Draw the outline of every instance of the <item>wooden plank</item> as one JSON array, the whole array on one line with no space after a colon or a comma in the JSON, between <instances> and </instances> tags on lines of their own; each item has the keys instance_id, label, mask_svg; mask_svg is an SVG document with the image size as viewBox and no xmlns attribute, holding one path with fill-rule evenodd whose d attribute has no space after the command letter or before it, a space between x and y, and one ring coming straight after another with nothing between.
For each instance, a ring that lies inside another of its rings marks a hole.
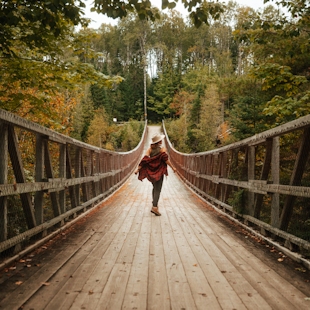
<instances>
[{"instance_id":1,"label":"wooden plank","mask_svg":"<svg viewBox=\"0 0 310 310\"><path fill-rule=\"evenodd\" d=\"M164 250L166 271L167 273L169 291L172 309L195 309L196 307L190 288L182 262L175 239L173 231L174 229L171 225L166 215L153 219L158 221L160 220L162 231L163 246ZM161 205L165 206L165 203L161 201ZM163 188L163 193L165 190Z\"/></svg>"},{"instance_id":2,"label":"wooden plank","mask_svg":"<svg viewBox=\"0 0 310 310\"><path fill-rule=\"evenodd\" d=\"M274 272L271 276L266 271L270 271L270 268L254 255L249 252L246 248L239 243L222 227L213 221L208 219L204 216L205 212L195 205L191 205L197 212L196 218L197 222L201 222L201 227L203 230L210 238L216 246L234 266L239 274L241 274L257 291L270 306L273 309L303 309L300 305L306 305L305 295L300 292L296 288ZM224 264L218 268L227 268L227 264ZM293 292L289 296L287 292ZM216 263L221 263L218 259ZM230 274L225 272L225 276ZM213 234L216 230L217 234Z\"/></svg>"},{"instance_id":3,"label":"wooden plank","mask_svg":"<svg viewBox=\"0 0 310 310\"><path fill-rule=\"evenodd\" d=\"M253 254L249 252L247 248L246 248L228 234L223 234L222 239L231 246L229 247L237 249L233 252L229 252L227 256L232 261L241 268L237 270L252 284L256 286L259 293L272 308L273 309L285 309L289 310L294 309L306 309L309 307L309 303L306 299L308 296L302 293L288 281L284 279L280 276L262 261ZM245 267L245 263L249 263L249 266Z\"/></svg>"},{"instance_id":4,"label":"wooden plank","mask_svg":"<svg viewBox=\"0 0 310 310\"><path fill-rule=\"evenodd\" d=\"M25 119L15 114L9 112L2 109L0 109L0 119L1 119L10 124L38 134L49 137L49 139L60 143L67 143L79 145L79 146L84 147L95 150L96 151L100 150L100 148L93 146L87 144L54 131L40 125Z\"/></svg>"},{"instance_id":5,"label":"wooden plank","mask_svg":"<svg viewBox=\"0 0 310 310\"><path fill-rule=\"evenodd\" d=\"M81 235L78 242L75 246L66 247L61 251L55 254L52 260L47 263L41 265L33 275L25 281L21 275L20 278L23 283L19 286L14 285L16 288L13 293L9 294L9 295L0 301L0 308L2 307L5 309L18 309L33 295L46 283L49 282L50 279L79 249L81 245L88 239L89 239L90 235ZM14 298L11 296L14 295Z\"/></svg>"},{"instance_id":6,"label":"wooden plank","mask_svg":"<svg viewBox=\"0 0 310 310\"><path fill-rule=\"evenodd\" d=\"M176 198L173 204L173 210L184 231L183 235L184 239L188 239L188 244L190 244L196 258L196 268L201 268L208 283L204 288L206 291L202 294L206 294L210 299L215 308L219 306L216 305L216 299L220 305L220 308L225 309L246 309L242 301L234 290L235 283L235 279L232 281L228 281L225 276L226 269L220 269L217 265L219 260L220 260L226 257L222 253L218 253L213 250L217 247L208 239L208 235L203 232L203 229L197 222L187 224L188 216L189 216L188 211L193 212L191 208L192 203L188 197L189 193L185 190L175 196L175 192L173 191L168 194L169 197L176 197ZM192 232L189 224L193 226ZM195 235L196 229L197 230L196 237ZM208 289L208 285L212 290ZM200 290L196 287L196 291ZM210 296L211 291L213 295Z\"/></svg>"},{"instance_id":7,"label":"wooden plank","mask_svg":"<svg viewBox=\"0 0 310 310\"><path fill-rule=\"evenodd\" d=\"M166 206L167 215L173 228L176 242L180 256L195 303L197 309L205 309L206 303L210 309L222 309L218 301L218 297L214 293L213 289L212 289L200 263L205 264L205 250L199 240L192 238L190 230L184 228L187 220L179 210L179 205L182 209L186 206L177 204L175 203L182 200L167 199ZM219 277L217 281L221 281ZM199 259L199 253L201 256Z\"/></svg>"},{"instance_id":8,"label":"wooden plank","mask_svg":"<svg viewBox=\"0 0 310 310\"><path fill-rule=\"evenodd\" d=\"M310 198L310 187L297 186L289 185L269 184L265 184L259 180L241 181L233 180L229 179L221 178L217 175L199 175L199 177L205 179L209 180L213 183L218 184L225 184L233 186L247 189L255 193L262 194L272 193L276 193L285 195L289 195Z\"/></svg>"},{"instance_id":9,"label":"wooden plank","mask_svg":"<svg viewBox=\"0 0 310 310\"><path fill-rule=\"evenodd\" d=\"M126 263L118 264L120 263L115 263L111 271L106 284L100 298L96 304L96 309L121 309L123 302L123 296L124 296L131 268L131 264ZM89 303L86 304L89 305ZM90 303L93 304L95 303Z\"/></svg>"},{"instance_id":10,"label":"wooden plank","mask_svg":"<svg viewBox=\"0 0 310 310\"><path fill-rule=\"evenodd\" d=\"M106 173L94 176L83 177L77 178L68 178L70 179L63 178L59 178L49 179L48 182L43 182L23 183L0 185L0 196L6 196L32 192L36 191L47 190L55 191L67 187L85 183L93 181L96 182L108 177L114 173L110 173Z\"/></svg>"},{"instance_id":11,"label":"wooden plank","mask_svg":"<svg viewBox=\"0 0 310 310\"><path fill-rule=\"evenodd\" d=\"M191 215L185 210L182 209L182 212L188 221L187 229L190 231L185 236L191 240L191 244L196 244L201 242L206 252L200 251L196 254L199 259L199 263L204 266L205 262L208 261L208 268L205 268L205 273L215 294L217 297L222 308L228 308L230 303L234 304L235 308L245 307L248 309L272 309L264 300L250 283L239 273L235 267L226 257L226 252L220 251L215 242L208 238L209 234L215 235L217 231L212 231L207 234L196 220L197 214L193 211ZM212 219L208 219L208 223L213 220ZM197 249L193 247L196 252L199 248ZM223 276L226 279L222 279Z\"/></svg>"},{"instance_id":12,"label":"wooden plank","mask_svg":"<svg viewBox=\"0 0 310 310\"><path fill-rule=\"evenodd\" d=\"M134 189L136 190L130 192L127 196L127 201L130 201L131 207L131 215L133 218L132 226L131 226L126 238L125 242L120 252L116 261L117 264L122 264L127 263L131 264L133 261L136 249L137 241L139 237L144 213L144 207L141 211L141 204L144 200L142 198L143 196L141 192L144 188L142 187Z\"/></svg>"},{"instance_id":13,"label":"wooden plank","mask_svg":"<svg viewBox=\"0 0 310 310\"><path fill-rule=\"evenodd\" d=\"M167 309L167 310L172 308L170 295L168 283L167 271L165 267L165 256L163 240L163 236L161 224L161 219L155 216L151 216L151 232L149 265L148 280L148 292L147 309ZM159 211L162 212L164 217L163 208L159 208ZM149 204L151 206L151 199ZM151 190L150 192L150 198L151 196Z\"/></svg>"},{"instance_id":14,"label":"wooden plank","mask_svg":"<svg viewBox=\"0 0 310 310\"><path fill-rule=\"evenodd\" d=\"M88 218L92 228L93 234L90 239L81 246L79 251L73 256L71 260L67 262L49 282L50 284L47 288L43 287L44 293L40 290L26 303L25 307L29 309L38 307L42 309L70 309L72 303L82 289L87 279L87 275L91 273L100 259L94 253L102 248L105 243L107 233L118 217L121 211L121 206L119 212L111 206L107 206L97 211ZM101 224L104 220L104 225Z\"/></svg>"},{"instance_id":15,"label":"wooden plank","mask_svg":"<svg viewBox=\"0 0 310 310\"><path fill-rule=\"evenodd\" d=\"M297 119L279 126L257 134L253 136L237 142L221 147L217 149L200 153L200 155L206 155L213 154L239 148L246 147L249 145L256 145L264 143L267 139L272 138L283 135L287 133L292 132L299 129L304 129L310 127L310 115L306 115L308 116L301 117ZM193 156L198 156L195 154L181 154L187 158Z\"/></svg>"},{"instance_id":16,"label":"wooden plank","mask_svg":"<svg viewBox=\"0 0 310 310\"><path fill-rule=\"evenodd\" d=\"M124 243L128 232L132 224L136 210L131 208L130 202L123 208L122 212L117 220L110 230L105 239L106 243L106 246L99 249L97 256L99 260L93 271L89 276L83 287L82 291L73 302L72 306L77 308L86 307L93 309L97 307L102 293L106 285L112 270Z\"/></svg>"},{"instance_id":17,"label":"wooden plank","mask_svg":"<svg viewBox=\"0 0 310 310\"><path fill-rule=\"evenodd\" d=\"M137 207L142 216L139 220L141 221L141 228L139 232L138 238L134 254L130 273L126 289L122 306L122 309L147 309L148 291L148 277L150 253L151 223L151 217L148 203L150 200L147 196L148 192L139 183L139 190L136 197L139 202ZM130 182L137 183L140 181L131 179ZM135 220L137 223L137 216Z\"/></svg>"}]
</instances>

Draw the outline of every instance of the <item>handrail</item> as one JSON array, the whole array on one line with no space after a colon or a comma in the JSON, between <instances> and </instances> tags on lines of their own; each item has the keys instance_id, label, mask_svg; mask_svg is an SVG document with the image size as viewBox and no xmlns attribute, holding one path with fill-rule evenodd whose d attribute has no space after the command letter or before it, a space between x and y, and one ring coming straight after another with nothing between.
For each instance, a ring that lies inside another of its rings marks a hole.
<instances>
[{"instance_id":1,"label":"handrail","mask_svg":"<svg viewBox=\"0 0 310 310\"><path fill-rule=\"evenodd\" d=\"M143 135L140 142L133 150L126 152L115 152L92 146L39 125L6 111L0 109L0 253L16 253L39 237L45 236L56 228L97 204L116 190L125 182L132 173L141 158L145 142L147 130L147 124L145 123Z\"/></svg>"},{"instance_id":2,"label":"handrail","mask_svg":"<svg viewBox=\"0 0 310 310\"><path fill-rule=\"evenodd\" d=\"M310 245L310 163L309 159L310 147L310 114L301 118L261 133L247 139L209 151L192 154L185 154L178 151L172 146L163 123L163 129L165 133L167 148L171 161L177 169L178 173L185 183L204 199L224 212L258 230L263 234L279 241L282 245L303 255L309 255Z\"/></svg>"}]
</instances>

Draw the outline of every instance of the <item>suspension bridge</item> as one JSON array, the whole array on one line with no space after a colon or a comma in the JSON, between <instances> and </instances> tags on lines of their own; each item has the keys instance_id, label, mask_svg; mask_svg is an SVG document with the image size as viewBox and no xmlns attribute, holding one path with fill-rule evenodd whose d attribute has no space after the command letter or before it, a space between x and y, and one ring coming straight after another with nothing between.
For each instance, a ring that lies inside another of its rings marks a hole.
<instances>
[{"instance_id":1,"label":"suspension bridge","mask_svg":"<svg viewBox=\"0 0 310 310\"><path fill-rule=\"evenodd\" d=\"M151 213L151 184L145 180L141 183L133 173L153 133L162 130L159 126L146 126L141 142L134 150L124 153L111 152L90 146L27 121L0 109L0 249L1 253L0 296L0 309L259 309L310 309L309 244L307 237L307 210L310 205L310 189L307 185L309 169L309 147L310 117L300 119L231 145L203 153L185 155L174 150L169 140L165 141L171 161L177 169L177 174L168 169L169 175L165 178L159 204L160 218ZM288 171L289 181L283 177L282 170ZM301 228L294 230L297 222Z\"/></svg>"}]
</instances>

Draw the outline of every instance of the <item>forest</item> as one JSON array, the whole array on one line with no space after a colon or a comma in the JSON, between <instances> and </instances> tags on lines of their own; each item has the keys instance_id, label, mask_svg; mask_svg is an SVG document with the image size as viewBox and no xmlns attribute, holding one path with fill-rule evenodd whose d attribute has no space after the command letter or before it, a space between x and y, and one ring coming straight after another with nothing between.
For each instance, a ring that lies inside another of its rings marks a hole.
<instances>
[{"instance_id":1,"label":"forest","mask_svg":"<svg viewBox=\"0 0 310 310\"><path fill-rule=\"evenodd\" d=\"M225 5L219 2L203 1L182 1L190 13L186 19L174 8L175 2L162 1L162 10L151 7L151 1L94 1L93 10L118 19L117 25L103 24L97 29L90 28L88 19L83 16L84 1L54 1L9 0L1 1L0 18L0 66L1 70L0 87L0 108L7 110L52 129L96 146L111 150L124 151L134 148L138 144L146 119L149 124L158 124L164 119L170 140L179 151L187 153L201 152L245 138L308 114L310 109L310 3L305 0L292 0L266 1L269 5L260 10L240 6L232 1Z\"/></svg>"}]
</instances>

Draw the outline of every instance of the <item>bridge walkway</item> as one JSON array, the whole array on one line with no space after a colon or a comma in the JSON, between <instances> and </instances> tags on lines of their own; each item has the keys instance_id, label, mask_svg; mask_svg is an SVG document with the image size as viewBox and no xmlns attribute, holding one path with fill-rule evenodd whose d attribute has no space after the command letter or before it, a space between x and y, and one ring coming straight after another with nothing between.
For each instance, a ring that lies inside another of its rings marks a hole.
<instances>
[{"instance_id":1,"label":"bridge walkway","mask_svg":"<svg viewBox=\"0 0 310 310\"><path fill-rule=\"evenodd\" d=\"M310 284L306 282L286 266L286 258L270 249L265 252L266 245L256 244L249 241L250 237L242 232L242 229L221 216L203 201L196 197L169 168L169 175L164 181L159 208L163 216L156 216L150 212L151 204L151 185L146 179L142 182L134 175L111 197L70 228L26 257L0 277L0 309L114 309L239 309L288 309L310 309Z\"/></svg>"}]
</instances>

